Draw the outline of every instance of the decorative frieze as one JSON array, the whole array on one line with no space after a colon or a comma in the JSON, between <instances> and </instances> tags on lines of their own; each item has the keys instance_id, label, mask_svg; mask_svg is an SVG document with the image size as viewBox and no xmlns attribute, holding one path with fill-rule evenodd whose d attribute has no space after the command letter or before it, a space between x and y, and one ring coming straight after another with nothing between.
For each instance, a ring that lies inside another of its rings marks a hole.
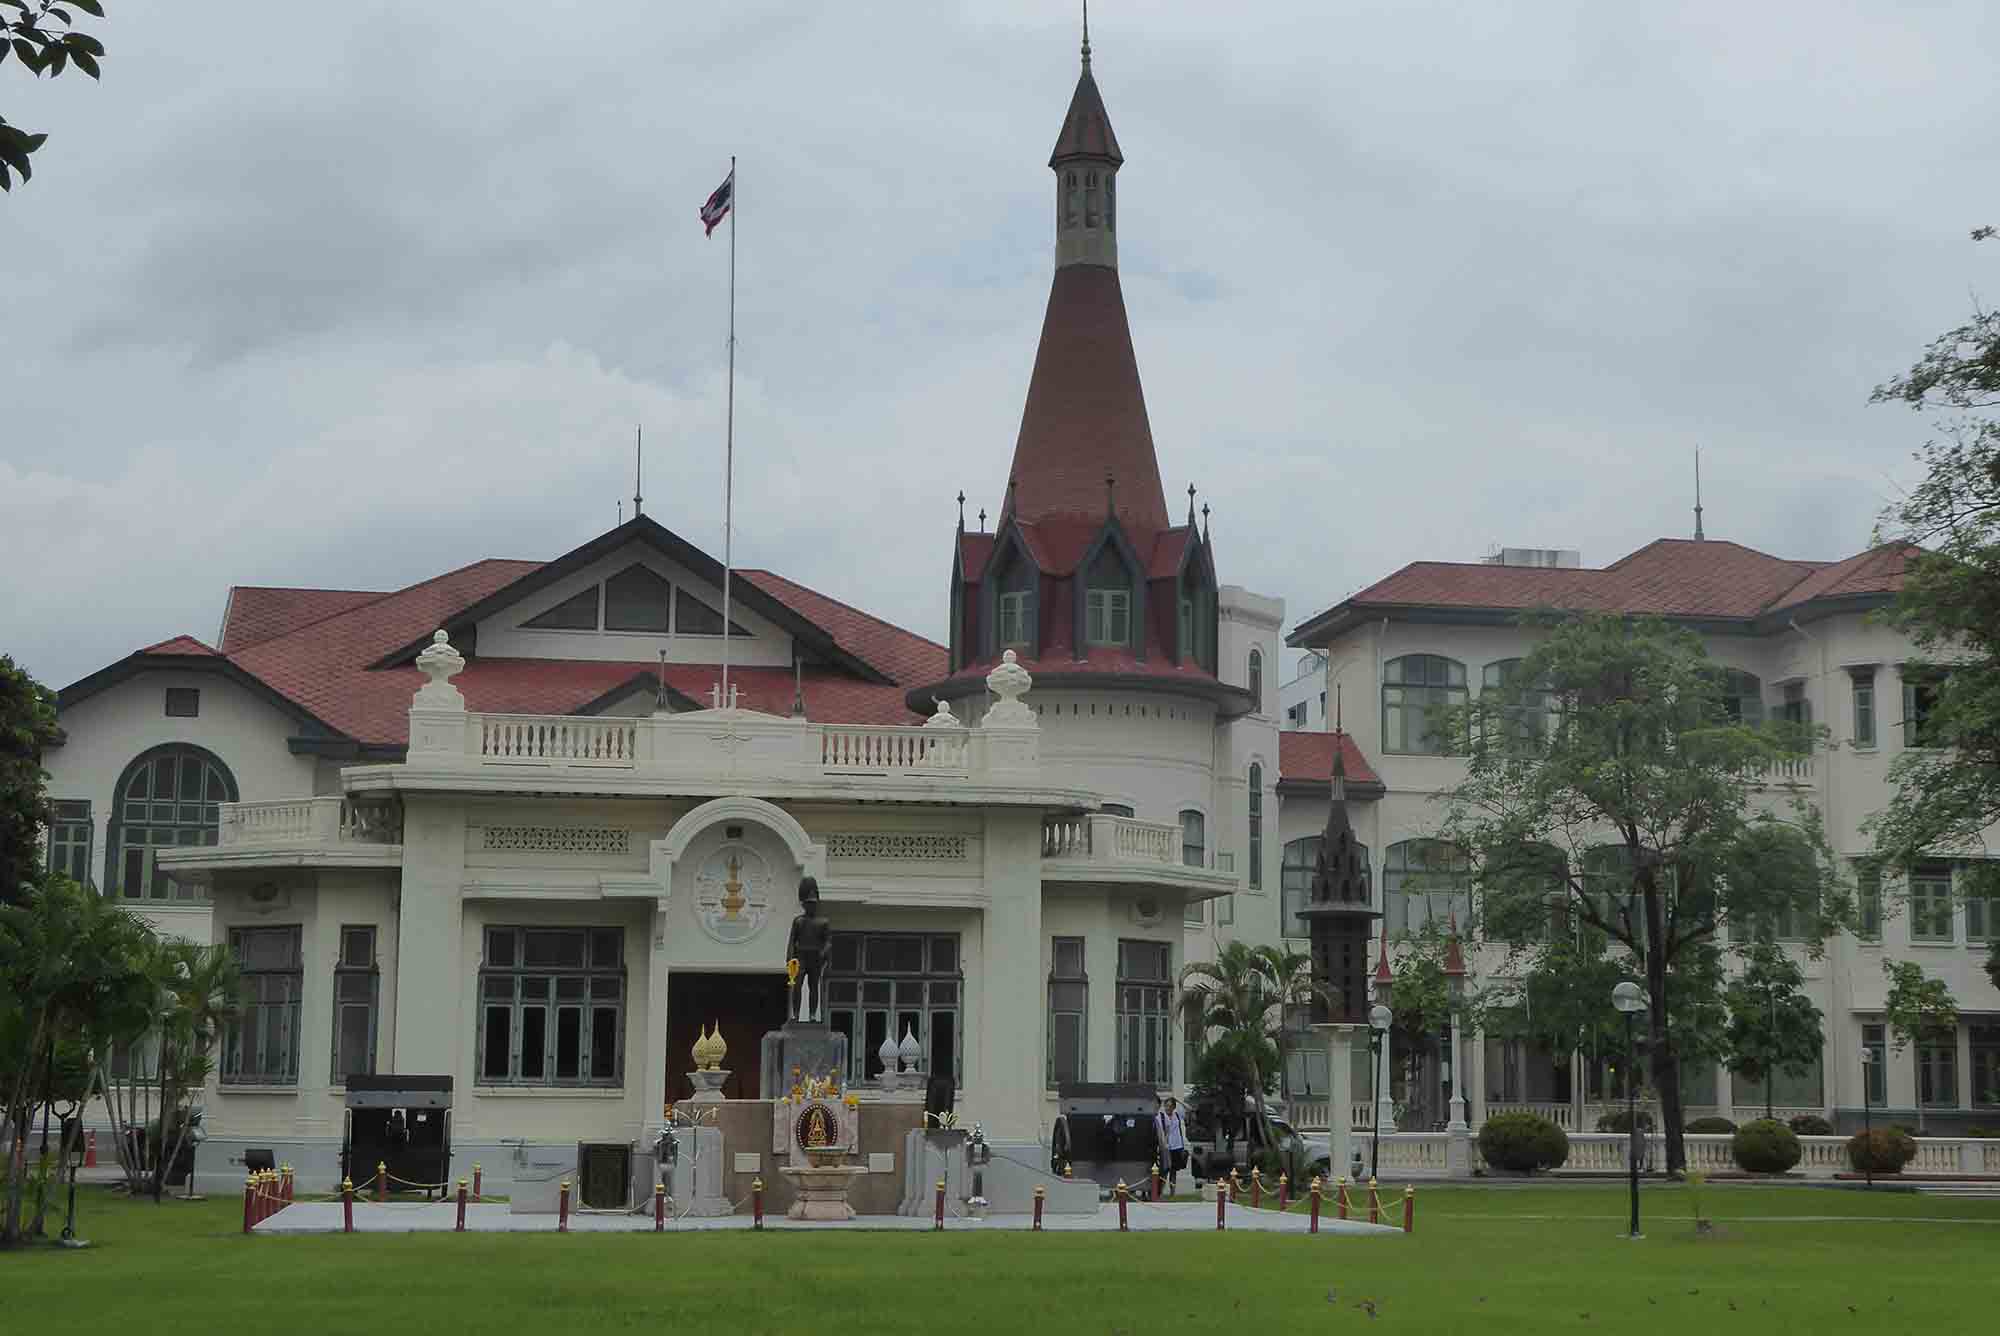
<instances>
[{"instance_id":1,"label":"decorative frieze","mask_svg":"<svg viewBox=\"0 0 2000 1336\"><path fill-rule=\"evenodd\" d=\"M969 858L970 838L963 834L912 832L861 832L830 835L827 840L828 858L882 861L964 862Z\"/></svg>"},{"instance_id":2,"label":"decorative frieze","mask_svg":"<svg viewBox=\"0 0 2000 1336\"><path fill-rule=\"evenodd\" d=\"M627 855L631 850L632 832L620 828L584 826L508 825L483 827L483 849L490 851L584 856Z\"/></svg>"}]
</instances>

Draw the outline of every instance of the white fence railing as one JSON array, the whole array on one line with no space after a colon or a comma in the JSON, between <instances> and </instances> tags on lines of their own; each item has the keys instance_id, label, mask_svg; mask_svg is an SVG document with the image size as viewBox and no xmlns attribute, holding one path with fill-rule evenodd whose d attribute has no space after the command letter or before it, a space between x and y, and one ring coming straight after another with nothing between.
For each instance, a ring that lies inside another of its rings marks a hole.
<instances>
[{"instance_id":1,"label":"white fence railing","mask_svg":"<svg viewBox=\"0 0 2000 1336\"><path fill-rule=\"evenodd\" d=\"M1158 868L1182 868L1182 831L1179 825L1098 813L1073 816L1054 816L1043 819L1042 857L1049 860L1095 864L1141 865ZM1187 871L1195 872L1203 870L1189 865ZM1229 870L1217 869L1227 877Z\"/></svg>"},{"instance_id":2,"label":"white fence railing","mask_svg":"<svg viewBox=\"0 0 2000 1336\"><path fill-rule=\"evenodd\" d=\"M393 801L363 800L330 795L301 799L220 804L218 843L223 846L282 846L344 844L388 845L402 842L401 806Z\"/></svg>"}]
</instances>

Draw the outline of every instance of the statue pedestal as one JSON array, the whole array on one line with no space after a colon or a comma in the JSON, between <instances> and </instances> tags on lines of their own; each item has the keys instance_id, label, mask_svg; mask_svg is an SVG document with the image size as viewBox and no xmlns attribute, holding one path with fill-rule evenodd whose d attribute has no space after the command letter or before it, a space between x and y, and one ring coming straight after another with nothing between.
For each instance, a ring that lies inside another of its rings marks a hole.
<instances>
[{"instance_id":1,"label":"statue pedestal","mask_svg":"<svg viewBox=\"0 0 2000 1336\"><path fill-rule=\"evenodd\" d=\"M673 1201L675 1213L703 1218L729 1215L733 1208L724 1194L724 1146L722 1131L712 1125L677 1129L679 1148L677 1162L663 1168L660 1177Z\"/></svg>"},{"instance_id":2,"label":"statue pedestal","mask_svg":"<svg viewBox=\"0 0 2000 1336\"><path fill-rule=\"evenodd\" d=\"M855 1218L855 1212L846 1199L854 1179L867 1172L865 1167L846 1164L832 1165L780 1165L778 1171L794 1183L795 1201L787 1212L787 1218L812 1221L847 1221Z\"/></svg>"},{"instance_id":3,"label":"statue pedestal","mask_svg":"<svg viewBox=\"0 0 2000 1336\"><path fill-rule=\"evenodd\" d=\"M760 1089L763 1099L780 1099L792 1088L795 1069L804 1075L823 1077L835 1072L844 1079L847 1068L848 1040L846 1035L833 1032L826 1022L804 1022L793 1019L777 1030L766 1032L761 1040Z\"/></svg>"}]
</instances>

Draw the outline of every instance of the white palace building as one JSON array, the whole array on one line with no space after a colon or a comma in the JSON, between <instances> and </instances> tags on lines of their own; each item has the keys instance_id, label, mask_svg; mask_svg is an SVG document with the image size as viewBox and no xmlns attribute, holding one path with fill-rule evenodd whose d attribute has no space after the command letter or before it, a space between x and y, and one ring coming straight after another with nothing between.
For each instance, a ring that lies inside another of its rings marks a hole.
<instances>
[{"instance_id":1,"label":"white palace building","mask_svg":"<svg viewBox=\"0 0 2000 1336\"><path fill-rule=\"evenodd\" d=\"M941 644L813 591L810 572L735 571L725 618L722 563L643 514L548 562L478 560L399 590L232 587L214 643L183 636L134 652L59 693L64 742L46 757L58 810L49 858L174 934L234 947L255 1000L228 1036L209 1092L203 1175L240 1175L243 1149L268 1147L318 1181L332 1174L351 1074L449 1074L457 1148L501 1185L534 1147L645 1139L667 1101L688 1096L693 1041L716 1022L731 1052L730 1099L766 1099L754 1054L784 1016L786 937L801 877L816 877L833 935L825 1015L849 1039L850 1080L876 1077L882 1040L914 1035L925 1072L955 1078L960 1112L1004 1149L1047 1145L1059 1081L1118 1081L1184 1089L1189 1051L1172 1007L1176 971L1233 939L1293 942L1340 747L1350 807L1392 935L1445 908L1445 892L1402 886L1437 813L1426 800L1461 764L1425 751L1421 709L1477 690L1525 649L1517 611L1567 597L1689 620L1743 676L1745 709L1809 711L1841 735L1809 772L1845 854L1922 702L1896 672L1909 648L1861 617L1894 587L1899 562L1877 551L1835 565L1774 559L1725 542L1661 541L1603 570L1416 563L1292 631L1343 693L1349 732L1280 727L1281 602L1229 585L1192 501L1177 521L1160 478L1117 271L1119 146L1090 71L1088 52L1054 150L1056 262L1041 340L993 530L951 536L951 616ZM1879 956L1907 952L1950 980L1968 1017L1953 1050L1889 1054L1874 1106L1972 1121L1999 1102L2000 1001L1972 955L1992 920L1946 908L1896 917L1808 966L1830 1029L1825 1070L1779 1102L1858 1122L1861 1043L1881 1044ZM1460 1078L1475 1121L1500 1103L1558 1105L1566 1122L1586 1117L1596 1069L1473 1039ZM1286 1063L1285 1092L1300 1123L1326 1125L1327 1050L1304 1037ZM1450 1071L1394 1064L1405 1125L1441 1125ZM1356 1123L1370 1119L1365 1048L1351 1075ZM1712 1080L1693 1102L1728 1108L1732 1093Z\"/></svg>"}]
</instances>

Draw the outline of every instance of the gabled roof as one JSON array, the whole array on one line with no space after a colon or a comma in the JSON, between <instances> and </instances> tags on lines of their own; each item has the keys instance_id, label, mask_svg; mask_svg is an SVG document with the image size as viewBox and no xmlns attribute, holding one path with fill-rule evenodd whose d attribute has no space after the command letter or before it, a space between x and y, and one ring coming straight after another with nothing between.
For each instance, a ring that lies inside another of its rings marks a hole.
<instances>
[{"instance_id":1,"label":"gabled roof","mask_svg":"<svg viewBox=\"0 0 2000 1336\"><path fill-rule=\"evenodd\" d=\"M969 583L977 583L986 566L997 538L996 534L982 533L959 533L958 537L959 573L961 579Z\"/></svg>"},{"instance_id":2,"label":"gabled roof","mask_svg":"<svg viewBox=\"0 0 2000 1336\"><path fill-rule=\"evenodd\" d=\"M153 656L217 656L217 651L206 644L190 636L178 635L140 650L137 654Z\"/></svg>"},{"instance_id":3,"label":"gabled roof","mask_svg":"<svg viewBox=\"0 0 2000 1336\"><path fill-rule=\"evenodd\" d=\"M1105 107L1091 70L1087 44L1084 49L1082 70L1049 162L1052 168L1071 158L1087 157L1108 160L1115 165L1122 163L1123 159Z\"/></svg>"},{"instance_id":4,"label":"gabled roof","mask_svg":"<svg viewBox=\"0 0 2000 1336\"><path fill-rule=\"evenodd\" d=\"M765 569L738 570L738 579L750 581L832 636L835 642L857 658L864 659L895 682L926 680L947 670L948 648Z\"/></svg>"},{"instance_id":5,"label":"gabled roof","mask_svg":"<svg viewBox=\"0 0 2000 1336\"><path fill-rule=\"evenodd\" d=\"M1334 748L1338 739L1350 798L1380 797L1384 790L1382 782L1350 733L1284 731L1279 734L1279 781L1283 793L1313 796L1329 792Z\"/></svg>"},{"instance_id":6,"label":"gabled roof","mask_svg":"<svg viewBox=\"0 0 2000 1336\"><path fill-rule=\"evenodd\" d=\"M1601 569L1565 569L1422 561L1412 563L1300 624L1286 640L1296 648L1323 644L1349 625L1393 613L1438 612L1509 617L1534 608L1660 616L1691 621L1752 623L1781 611L1792 612L1821 600L1862 596L1887 597L1899 588L1908 545L1888 544L1836 563L1781 558L1726 540L1658 539Z\"/></svg>"},{"instance_id":7,"label":"gabled roof","mask_svg":"<svg viewBox=\"0 0 2000 1336\"><path fill-rule=\"evenodd\" d=\"M386 596L384 591L328 590L245 586L231 588L225 610L219 649L227 654L288 633L305 625Z\"/></svg>"}]
</instances>

